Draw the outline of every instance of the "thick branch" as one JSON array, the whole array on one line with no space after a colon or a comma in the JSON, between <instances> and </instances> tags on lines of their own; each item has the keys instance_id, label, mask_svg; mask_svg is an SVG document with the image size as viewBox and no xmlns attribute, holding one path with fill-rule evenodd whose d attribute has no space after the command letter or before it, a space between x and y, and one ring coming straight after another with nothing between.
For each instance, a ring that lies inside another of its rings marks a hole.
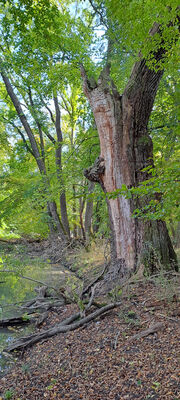
<instances>
[{"instance_id":1,"label":"thick branch","mask_svg":"<svg viewBox=\"0 0 180 400\"><path fill-rule=\"evenodd\" d=\"M134 341L132 340L140 339L147 336L151 334L153 334L160 330L163 330L165 327L163 323L158 323L156 324L151 326L147 329L142 331L139 333L134 335L129 338L129 341Z\"/></svg>"},{"instance_id":2,"label":"thick branch","mask_svg":"<svg viewBox=\"0 0 180 400\"><path fill-rule=\"evenodd\" d=\"M23 348L24 349L36 343L41 341L41 340L49 338L57 334L62 333L63 333L77 329L82 326L95 319L106 312L120 305L120 303L112 303L110 304L105 306L95 311L89 315L74 323L70 324L67 325L67 321L65 326L63 322L45 331L25 337L21 338L18 340L10 344L5 350L11 352L9 351L19 350Z\"/></svg>"},{"instance_id":3,"label":"thick branch","mask_svg":"<svg viewBox=\"0 0 180 400\"><path fill-rule=\"evenodd\" d=\"M80 64L80 70L83 81L83 89L85 94L90 101L91 95L91 91L97 87L97 83L96 83L95 79L89 80L91 79L88 79L85 69L83 65L84 64Z\"/></svg>"},{"instance_id":4,"label":"thick branch","mask_svg":"<svg viewBox=\"0 0 180 400\"><path fill-rule=\"evenodd\" d=\"M164 70L163 71L162 61L167 51L163 38L162 38L160 47L154 53L150 54L156 63L157 64L153 70L148 67L148 60L142 58L141 51L139 54L140 61L136 62L133 67L131 75L123 94L123 99L128 98L129 102L134 104L135 111L137 123L138 125L141 115L145 115L143 126L139 126L139 130L143 130L143 128L146 128L153 105L154 101L161 77L162 77ZM149 33L150 37L149 40L157 34L161 35L161 25L155 22ZM172 22L168 25L171 26Z\"/></svg>"}]
</instances>

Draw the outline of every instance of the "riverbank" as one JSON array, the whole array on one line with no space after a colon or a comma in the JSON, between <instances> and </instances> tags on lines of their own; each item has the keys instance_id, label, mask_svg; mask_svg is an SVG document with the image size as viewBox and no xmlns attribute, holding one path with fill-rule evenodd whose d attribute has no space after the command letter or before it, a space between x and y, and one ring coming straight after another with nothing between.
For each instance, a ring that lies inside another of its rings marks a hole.
<instances>
[{"instance_id":1,"label":"riverbank","mask_svg":"<svg viewBox=\"0 0 180 400\"><path fill-rule=\"evenodd\" d=\"M60 334L48 340L38 343L24 352L20 352L18 361L8 374L0 380L1 394L3 399L9 398L23 400L57 399L88 400L107 400L136 399L143 400L147 399L176 400L180 398L179 368L180 356L179 342L180 332L180 321L179 298L167 297L162 287L150 282L146 283L140 282L130 288L127 295L123 297L121 306L109 312L104 316L90 323L85 327L72 332ZM59 309L58 313L51 312L41 329L45 329L61 321L75 311L75 305L68 305ZM147 334L147 329L159 323L159 328L153 334ZM144 337L134 336L141 332L146 332ZM9 390L11 397L6 397Z\"/></svg>"},{"instance_id":2,"label":"riverbank","mask_svg":"<svg viewBox=\"0 0 180 400\"><path fill-rule=\"evenodd\" d=\"M150 279L140 278L131 282L118 293L120 303L117 307L84 326L71 332L61 333L38 343L27 349L16 353L17 361L11 369L0 381L0 395L2 399L27 400L55 399L88 400L150 400L178 400L180 396L179 372L180 356L179 342L180 332L180 275L176 274L168 276L161 274ZM101 253L94 249L86 254L83 249L70 250L66 259L67 266L76 272L73 276L73 281L85 277L87 282L92 280L102 266L102 259L105 247ZM36 329L37 334L58 324L79 310L76 304L66 304L53 311L48 311L48 317L40 328ZM112 292L100 301L111 302L116 297L117 293ZM33 259L35 255L35 250L27 248Z\"/></svg>"}]
</instances>

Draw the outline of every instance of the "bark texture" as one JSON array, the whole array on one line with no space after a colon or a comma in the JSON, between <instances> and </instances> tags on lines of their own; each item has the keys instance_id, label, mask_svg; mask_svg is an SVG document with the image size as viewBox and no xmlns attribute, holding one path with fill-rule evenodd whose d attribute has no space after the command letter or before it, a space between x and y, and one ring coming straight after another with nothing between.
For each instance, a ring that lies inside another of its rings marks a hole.
<instances>
[{"instance_id":1,"label":"bark texture","mask_svg":"<svg viewBox=\"0 0 180 400\"><path fill-rule=\"evenodd\" d=\"M61 216L62 224L68 237L70 238L70 230L67 212L66 199L66 197L64 185L62 173L63 173L62 168L62 145L63 139L61 127L61 115L57 96L54 96L54 102L56 114L56 119L55 124L57 137L56 158L57 174L58 180L60 184L60 204Z\"/></svg>"},{"instance_id":2,"label":"bark texture","mask_svg":"<svg viewBox=\"0 0 180 400\"><path fill-rule=\"evenodd\" d=\"M81 67L84 91L90 103L95 118L100 140L101 153L93 166L85 170L85 175L89 180L100 183L105 193L117 191L124 183L128 188L136 186L148 177L141 169L153 164L153 150L152 141L148 133L147 126L157 90L163 71L156 72L148 68L144 59L135 63L127 86L122 96L118 92L110 76L110 71L108 65L103 70L96 84L92 86L86 75L85 70ZM139 265L143 263L153 271L159 267L161 263L167 268L177 267L175 254L164 221L153 221L145 223L141 220L132 218L132 213L134 209L141 206L141 200L137 201L127 199L122 196L115 199L107 200L112 234L112 271L115 277L130 274L137 269ZM156 57L161 57L161 53Z\"/></svg>"},{"instance_id":3,"label":"bark texture","mask_svg":"<svg viewBox=\"0 0 180 400\"><path fill-rule=\"evenodd\" d=\"M88 243L90 239L91 233L91 226L93 211L93 200L87 200L86 205L85 216L85 220L84 224L86 237L86 243ZM94 188L94 182L90 182L88 189L88 193L91 194L93 192Z\"/></svg>"}]
</instances>

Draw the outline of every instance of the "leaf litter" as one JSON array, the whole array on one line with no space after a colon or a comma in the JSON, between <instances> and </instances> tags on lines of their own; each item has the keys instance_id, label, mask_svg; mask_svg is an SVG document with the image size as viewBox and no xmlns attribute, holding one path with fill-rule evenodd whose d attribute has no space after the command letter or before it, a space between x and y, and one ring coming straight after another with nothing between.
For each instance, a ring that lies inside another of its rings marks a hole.
<instances>
[{"instance_id":1,"label":"leaf litter","mask_svg":"<svg viewBox=\"0 0 180 400\"><path fill-rule=\"evenodd\" d=\"M156 285L151 282L138 282L130 289L127 295L122 296L122 305L84 326L72 332L63 333L37 344L23 352L18 352L18 358L16 363L0 381L0 395L2 399L10 398L16 400L66 399L73 400L121 400L125 399L132 400L180 400L180 348L179 344L180 330L180 303L178 295L168 298L158 298ZM48 318L39 331L55 325L78 310L72 303L58 309L58 313L51 311ZM160 326L153 331L153 326ZM6 396L9 390L10 397Z\"/></svg>"}]
</instances>

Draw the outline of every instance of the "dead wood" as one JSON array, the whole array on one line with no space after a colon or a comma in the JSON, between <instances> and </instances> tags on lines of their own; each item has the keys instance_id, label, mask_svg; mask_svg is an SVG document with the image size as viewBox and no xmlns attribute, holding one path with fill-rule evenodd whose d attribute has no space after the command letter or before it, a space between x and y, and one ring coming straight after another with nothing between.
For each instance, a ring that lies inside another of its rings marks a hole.
<instances>
[{"instance_id":1,"label":"dead wood","mask_svg":"<svg viewBox=\"0 0 180 400\"><path fill-rule=\"evenodd\" d=\"M26 302L24 305L20 306L21 312L27 313L26 314L26 319L24 315L8 318L1 320L0 321L0 327L6 327L10 326L23 324L28 323L34 323L35 321L36 326L40 326L44 321L47 317L48 315L47 311L51 309L56 309L64 305L65 303L64 297L50 297L45 297L48 296L47 290L47 286L43 286L41 287L33 289L38 293L37 297L31 300ZM37 318L31 315L35 313L36 317ZM42 313L42 315L38 314Z\"/></svg>"},{"instance_id":2,"label":"dead wood","mask_svg":"<svg viewBox=\"0 0 180 400\"><path fill-rule=\"evenodd\" d=\"M164 324L162 323L158 323L156 324L151 326L147 329L140 332L141 333L136 334L129 338L129 342L130 341L137 339L140 339L149 335L152 334L156 333L158 331L163 329L164 328Z\"/></svg>"},{"instance_id":3,"label":"dead wood","mask_svg":"<svg viewBox=\"0 0 180 400\"><path fill-rule=\"evenodd\" d=\"M47 297L47 292L48 286L43 286L39 287L35 287L34 290L37 294L38 292L38 298L42 298Z\"/></svg>"},{"instance_id":4,"label":"dead wood","mask_svg":"<svg viewBox=\"0 0 180 400\"><path fill-rule=\"evenodd\" d=\"M51 337L60 333L63 333L77 329L82 326L95 319L101 315L114 308L120 305L120 303L112 303L110 304L105 306L100 309L97 310L85 317L81 319L76 322L67 324L67 318L66 320L66 324L65 321L47 330L24 337L21 338L11 343L5 350L5 351L10 352L16 350L24 349L30 346L43 340L43 339L47 339ZM72 317L74 318L78 315L76 314Z\"/></svg>"},{"instance_id":5,"label":"dead wood","mask_svg":"<svg viewBox=\"0 0 180 400\"><path fill-rule=\"evenodd\" d=\"M48 316L48 312L47 311L45 312L41 315L40 316L37 320L35 324L36 327L40 327L45 320L46 320Z\"/></svg>"},{"instance_id":6,"label":"dead wood","mask_svg":"<svg viewBox=\"0 0 180 400\"><path fill-rule=\"evenodd\" d=\"M0 320L0 327L5 327L17 325L25 324L29 323L33 321L33 318L31 318L28 316L27 315L27 320L25 317L21 316L17 317L13 317Z\"/></svg>"},{"instance_id":7,"label":"dead wood","mask_svg":"<svg viewBox=\"0 0 180 400\"><path fill-rule=\"evenodd\" d=\"M105 273L106 272L109 265L109 263L105 264L105 265L102 272L101 273L97 278L84 289L83 289L81 297L82 297L86 294L90 292L91 288L98 282L102 279L103 279L103 277Z\"/></svg>"}]
</instances>

